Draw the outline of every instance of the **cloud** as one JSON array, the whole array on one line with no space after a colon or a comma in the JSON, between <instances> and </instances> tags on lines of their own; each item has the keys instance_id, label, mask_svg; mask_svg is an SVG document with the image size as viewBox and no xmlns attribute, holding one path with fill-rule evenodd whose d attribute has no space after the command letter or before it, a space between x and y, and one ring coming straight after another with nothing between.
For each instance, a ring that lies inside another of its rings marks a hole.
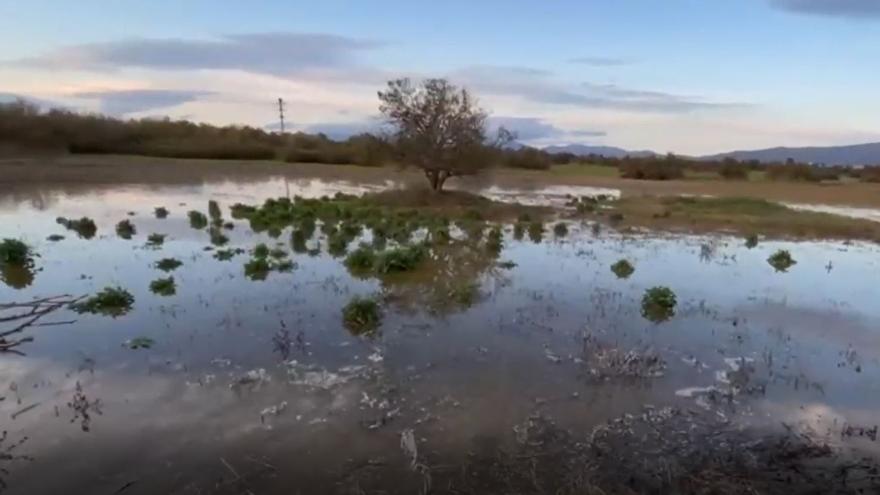
<instances>
[{"instance_id":1,"label":"cloud","mask_svg":"<svg viewBox=\"0 0 880 495\"><path fill-rule=\"evenodd\" d=\"M113 115L122 115L163 108L173 107L181 104L197 100L201 97L214 94L208 91L188 90L140 89L133 90L114 90L81 92L70 95L78 98L91 99L97 100L101 112Z\"/></svg>"},{"instance_id":2,"label":"cloud","mask_svg":"<svg viewBox=\"0 0 880 495\"><path fill-rule=\"evenodd\" d=\"M583 57L578 57L570 59L569 62L575 64L580 64L595 67L615 67L629 65L633 63L631 60L623 58L613 57L591 56L587 56Z\"/></svg>"},{"instance_id":3,"label":"cloud","mask_svg":"<svg viewBox=\"0 0 880 495\"><path fill-rule=\"evenodd\" d=\"M582 130L568 130L562 129L539 118L525 117L494 116L489 118L489 128L496 129L499 127L503 127L516 134L516 140L526 142L547 139L559 139L569 137L599 137L607 135L604 131Z\"/></svg>"},{"instance_id":4,"label":"cloud","mask_svg":"<svg viewBox=\"0 0 880 495\"><path fill-rule=\"evenodd\" d=\"M624 110L634 112L684 113L700 110L728 108L746 106L741 103L715 102L699 98L656 91L632 89L610 84L584 83L577 85L568 85L559 83L553 80L548 72L517 67L474 66L459 70L451 75L453 80L460 81L481 93L500 95L516 96L535 103L573 106L598 109Z\"/></svg>"},{"instance_id":5,"label":"cloud","mask_svg":"<svg viewBox=\"0 0 880 495\"><path fill-rule=\"evenodd\" d=\"M383 46L378 41L363 40L330 34L281 32L228 35L212 40L178 39L133 39L76 45L61 48L45 55L14 61L18 65L56 69L81 69L104 70L128 67L171 70L192 70L205 69L238 70L279 75L287 75L310 69L323 69L355 65L357 53Z\"/></svg>"},{"instance_id":6,"label":"cloud","mask_svg":"<svg viewBox=\"0 0 880 495\"><path fill-rule=\"evenodd\" d=\"M777 8L793 12L820 15L843 17L849 17L861 19L869 17L876 18L880 18L880 1L876 0L770 0L771 5Z\"/></svg>"}]
</instances>

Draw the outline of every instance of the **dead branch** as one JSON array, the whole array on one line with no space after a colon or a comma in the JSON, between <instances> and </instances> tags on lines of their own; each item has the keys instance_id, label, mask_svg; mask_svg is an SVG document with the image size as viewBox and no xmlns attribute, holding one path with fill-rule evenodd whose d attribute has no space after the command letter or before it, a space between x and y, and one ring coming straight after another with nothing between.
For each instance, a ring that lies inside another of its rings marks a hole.
<instances>
[{"instance_id":1,"label":"dead branch","mask_svg":"<svg viewBox=\"0 0 880 495\"><path fill-rule=\"evenodd\" d=\"M40 319L47 315L81 300L84 296L74 298L68 295L60 295L24 302L0 303L0 315L11 310L20 310L16 313L0 316L0 323L14 323L12 328L0 331L0 352L15 352L14 348L24 343L34 341L33 337L25 337L18 339L6 339L11 335L22 332L27 329L33 327L54 326L72 324L77 320L69 320L53 322L39 322Z\"/></svg>"}]
</instances>

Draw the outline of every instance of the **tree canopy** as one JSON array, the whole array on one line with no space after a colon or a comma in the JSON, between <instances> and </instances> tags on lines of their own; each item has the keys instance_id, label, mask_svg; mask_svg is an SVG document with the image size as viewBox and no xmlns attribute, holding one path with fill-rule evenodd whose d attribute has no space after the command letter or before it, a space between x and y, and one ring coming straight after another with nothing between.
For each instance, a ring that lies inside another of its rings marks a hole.
<instances>
[{"instance_id":1,"label":"tree canopy","mask_svg":"<svg viewBox=\"0 0 880 495\"><path fill-rule=\"evenodd\" d=\"M379 92L380 110L393 128L392 141L403 163L422 168L433 190L440 191L448 178L474 174L492 165L496 158L498 149L513 139L511 134L502 127L490 141L487 128L487 113L479 107L467 89L457 87L444 79L428 79L417 85L405 78L388 82L386 90Z\"/></svg>"}]
</instances>

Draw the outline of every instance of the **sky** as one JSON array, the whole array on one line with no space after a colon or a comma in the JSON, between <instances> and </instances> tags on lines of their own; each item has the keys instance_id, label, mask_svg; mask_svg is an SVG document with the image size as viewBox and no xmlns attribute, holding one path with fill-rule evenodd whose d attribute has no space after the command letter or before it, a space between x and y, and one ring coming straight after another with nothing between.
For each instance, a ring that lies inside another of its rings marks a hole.
<instances>
[{"instance_id":1,"label":"sky","mask_svg":"<svg viewBox=\"0 0 880 495\"><path fill-rule=\"evenodd\" d=\"M779 146L821 146L880 141L880 0L479 0L261 1L192 0L100 1L0 0L0 101L20 96L43 105L134 118L166 116L222 125L243 124L270 129L277 128L277 98L286 100L287 129L323 133L339 138L380 126L377 93L390 79L443 77L472 91L491 116L491 123L512 129L524 143L536 146L577 143L690 154L702 154Z\"/></svg>"}]
</instances>

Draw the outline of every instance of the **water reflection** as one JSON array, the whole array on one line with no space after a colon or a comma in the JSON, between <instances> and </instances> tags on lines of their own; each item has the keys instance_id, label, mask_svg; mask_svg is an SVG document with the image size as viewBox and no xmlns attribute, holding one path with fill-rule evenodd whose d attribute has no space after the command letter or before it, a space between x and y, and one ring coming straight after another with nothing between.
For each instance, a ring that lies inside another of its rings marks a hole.
<instances>
[{"instance_id":1,"label":"water reflection","mask_svg":"<svg viewBox=\"0 0 880 495\"><path fill-rule=\"evenodd\" d=\"M234 202L257 204L278 195L279 183L231 184L168 189L125 187L75 197L62 195L44 212L23 201L0 209L0 237L25 238L38 251L41 274L16 288L0 287L1 301L24 300L55 294L93 294L117 284L131 292L137 304L116 319L61 311L59 320L77 319L62 331L45 326L27 330L26 357L1 356L0 365L0 408L10 440L28 437L20 452L37 460L9 465L9 493L114 493L136 479L130 493L209 492L221 484L221 492L286 493L291 485L310 493L334 492L341 486L420 489L424 480L400 449L402 431L413 429L419 460L432 467L435 483L460 470L467 453L504 450L543 459L547 451L519 452L523 445L567 446L562 430L580 438L614 439L600 426L615 418L654 417L667 407L706 412L746 431L775 431L830 411L852 427L867 426L880 401L872 392L878 371L880 310L875 303L878 246L864 244L765 242L746 248L740 238L625 234L609 230L596 237L589 226L570 224L565 239L547 242L544 225L520 222L497 231L481 222L406 231L411 243L428 242L428 254L416 270L386 275L350 273L342 257L332 257L330 237L342 237L348 255L362 245L396 247L395 234L313 222L295 222L273 237L250 229L248 220L232 218L225 249L203 250L213 242L209 229L191 230L186 212L216 199L223 220ZM343 308L357 296L381 300L382 320L371 337L346 331ZM641 305L646 289L667 285L676 295L675 311L657 326L643 318ZM59 231L56 216L93 218L99 235L47 243L46 236ZM165 258L183 262L174 271L175 296L153 295L150 282L170 276L156 267ZM245 268L263 242L270 271L263 282L250 281ZM788 250L799 262L779 277L766 260L778 250ZM112 229L132 209L132 242L117 238ZM290 182L290 194L333 194L331 189ZM623 277L612 267L622 259L638 269ZM154 207L173 206L166 219L155 218ZM692 432L672 414L661 421ZM158 233L168 236L147 249L148 236ZM149 348L131 348L138 337L152 340ZM290 272L272 269L286 260L296 264ZM221 458L248 482L234 480ZM865 447L846 437L843 445Z\"/></svg>"}]
</instances>

